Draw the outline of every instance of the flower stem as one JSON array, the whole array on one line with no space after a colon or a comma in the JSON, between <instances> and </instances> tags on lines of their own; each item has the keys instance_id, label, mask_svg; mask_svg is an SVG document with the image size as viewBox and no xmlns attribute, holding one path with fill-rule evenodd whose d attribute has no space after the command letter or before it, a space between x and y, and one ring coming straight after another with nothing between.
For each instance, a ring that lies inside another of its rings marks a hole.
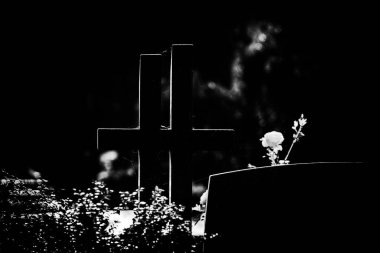
<instances>
[{"instance_id":1,"label":"flower stem","mask_svg":"<svg viewBox=\"0 0 380 253\"><path fill-rule=\"evenodd\" d=\"M293 147L296 142L298 137L301 132L302 128L302 127L301 125L295 137L294 138L294 139L290 147L284 160L285 161L287 161L287 159Z\"/></svg>"},{"instance_id":2,"label":"flower stem","mask_svg":"<svg viewBox=\"0 0 380 253\"><path fill-rule=\"evenodd\" d=\"M288 155L289 157L290 151L291 151L293 146L296 141L297 140L293 140L293 141L290 147L284 160L285 161L287 161Z\"/></svg>"}]
</instances>

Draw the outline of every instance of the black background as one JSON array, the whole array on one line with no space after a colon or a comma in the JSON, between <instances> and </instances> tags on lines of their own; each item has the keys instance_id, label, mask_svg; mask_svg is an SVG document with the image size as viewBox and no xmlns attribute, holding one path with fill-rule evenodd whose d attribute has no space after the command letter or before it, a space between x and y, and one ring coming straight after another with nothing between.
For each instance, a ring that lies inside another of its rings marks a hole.
<instances>
[{"instance_id":1,"label":"black background","mask_svg":"<svg viewBox=\"0 0 380 253\"><path fill-rule=\"evenodd\" d=\"M361 18L359 9L340 7L336 9L311 7L300 10L292 8L254 7L242 6L220 12L218 6L206 10L201 6L190 10L183 8L172 12L168 9L149 12L140 8L116 8L106 11L99 7L94 10L86 7L82 9L72 8L64 9L56 7L45 11L44 8L15 8L6 12L2 24L2 80L0 92L0 168L20 170L31 167L64 180L87 178L93 178L98 170L96 155L96 127L136 127L136 115L134 105L137 94L139 54L161 52L173 43L194 43L196 50L196 67L211 79L224 78L222 74L228 72L234 29L252 19L269 20L283 27L285 48L301 57L305 71L304 85L298 95L302 96L298 102L294 97L282 100L296 108L290 122L303 111L309 120L303 147L294 152L296 161L367 161L367 138L369 106L367 96L369 85L365 58L368 54L368 35L363 31L366 25ZM124 101L117 114L112 114L115 101Z\"/></svg>"}]
</instances>

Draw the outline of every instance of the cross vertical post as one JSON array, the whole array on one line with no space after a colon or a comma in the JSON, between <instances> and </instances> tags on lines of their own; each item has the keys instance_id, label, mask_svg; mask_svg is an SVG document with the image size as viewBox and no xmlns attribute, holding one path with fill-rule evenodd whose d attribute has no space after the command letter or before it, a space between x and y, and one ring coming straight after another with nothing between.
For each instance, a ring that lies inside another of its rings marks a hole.
<instances>
[{"instance_id":1,"label":"cross vertical post","mask_svg":"<svg viewBox=\"0 0 380 253\"><path fill-rule=\"evenodd\" d=\"M192 93L193 75L192 71L193 67L193 46L189 44L183 45L172 45L171 51L170 74L171 104L170 117L170 128L172 132L173 138L171 150L171 201L185 205L190 213L191 207L191 193L192 177L190 169L190 163L192 147L191 144L192 118Z\"/></svg>"}]
</instances>

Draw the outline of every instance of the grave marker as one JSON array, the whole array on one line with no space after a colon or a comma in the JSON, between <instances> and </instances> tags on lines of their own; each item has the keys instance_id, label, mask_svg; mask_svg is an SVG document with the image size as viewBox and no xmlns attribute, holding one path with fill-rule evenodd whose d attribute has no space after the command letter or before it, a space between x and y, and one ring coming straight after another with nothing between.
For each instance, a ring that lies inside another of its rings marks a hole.
<instances>
[{"instance_id":1,"label":"grave marker","mask_svg":"<svg viewBox=\"0 0 380 253\"><path fill-rule=\"evenodd\" d=\"M123 150L135 148L139 150L139 187L146 187L148 183L156 183L157 169L156 159L158 151L163 149L169 151L169 201L184 204L187 208L189 215L191 208L191 172L189 166L192 150L197 148L202 149L216 149L225 148L230 149L232 145L233 129L192 129L192 112L193 44L176 44L171 46L170 55L170 124L168 129L160 129L161 121L160 116L161 94L161 65L164 61L162 54L144 54L140 56L139 103L139 126L135 128L99 128L97 139L98 149L105 150L116 149Z\"/></svg>"}]
</instances>

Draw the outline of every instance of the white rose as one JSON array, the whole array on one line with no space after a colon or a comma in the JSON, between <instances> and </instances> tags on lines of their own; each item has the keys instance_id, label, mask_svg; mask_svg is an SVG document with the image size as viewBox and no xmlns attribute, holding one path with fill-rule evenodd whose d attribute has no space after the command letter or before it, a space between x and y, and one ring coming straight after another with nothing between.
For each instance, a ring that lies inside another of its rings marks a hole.
<instances>
[{"instance_id":1,"label":"white rose","mask_svg":"<svg viewBox=\"0 0 380 253\"><path fill-rule=\"evenodd\" d=\"M265 134L263 138L260 139L262 142L263 147L278 148L278 147L284 140L282 133L276 131L272 131Z\"/></svg>"}]
</instances>

